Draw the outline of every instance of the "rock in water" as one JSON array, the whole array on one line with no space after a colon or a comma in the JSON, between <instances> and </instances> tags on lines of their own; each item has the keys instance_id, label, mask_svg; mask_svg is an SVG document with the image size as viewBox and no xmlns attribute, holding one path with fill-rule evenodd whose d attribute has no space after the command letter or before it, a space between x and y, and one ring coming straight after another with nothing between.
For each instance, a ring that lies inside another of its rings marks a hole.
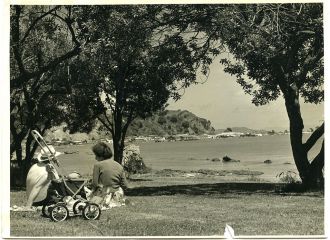
<instances>
[{"instance_id":1,"label":"rock in water","mask_svg":"<svg viewBox=\"0 0 330 240\"><path fill-rule=\"evenodd\" d=\"M222 162L240 162L240 160L233 159L227 156L224 156L222 160L224 161Z\"/></svg>"},{"instance_id":2,"label":"rock in water","mask_svg":"<svg viewBox=\"0 0 330 240\"><path fill-rule=\"evenodd\" d=\"M224 156L223 159L224 162L228 162L232 160L230 157L226 156Z\"/></svg>"},{"instance_id":3,"label":"rock in water","mask_svg":"<svg viewBox=\"0 0 330 240\"><path fill-rule=\"evenodd\" d=\"M270 160L265 160L264 163L269 164L273 162Z\"/></svg>"},{"instance_id":4,"label":"rock in water","mask_svg":"<svg viewBox=\"0 0 330 240\"><path fill-rule=\"evenodd\" d=\"M212 161L213 162L217 162L222 161L218 158L212 158L211 162Z\"/></svg>"}]
</instances>

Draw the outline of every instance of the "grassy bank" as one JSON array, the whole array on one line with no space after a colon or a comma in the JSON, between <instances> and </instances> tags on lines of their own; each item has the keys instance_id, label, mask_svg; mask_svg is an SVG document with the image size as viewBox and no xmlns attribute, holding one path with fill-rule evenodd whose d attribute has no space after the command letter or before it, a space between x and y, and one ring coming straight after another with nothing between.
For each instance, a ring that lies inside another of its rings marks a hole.
<instances>
[{"instance_id":1,"label":"grassy bank","mask_svg":"<svg viewBox=\"0 0 330 240\"><path fill-rule=\"evenodd\" d=\"M137 179L130 184L134 187L127 193L130 204L122 207L104 211L100 219L96 221L87 221L79 217L72 217L64 222L58 223L53 222L47 218L42 217L40 212L11 212L11 236L200 236L223 235L225 225L228 224L234 228L236 235L324 235L324 197L322 192L296 193L282 193L278 191L278 185L270 183L217 183L197 182L189 184L186 177L179 185L179 178L172 183L173 178L163 178L163 185L158 185L159 181ZM25 191L12 191L11 196L11 205L23 205L25 200Z\"/></svg>"}]
</instances>

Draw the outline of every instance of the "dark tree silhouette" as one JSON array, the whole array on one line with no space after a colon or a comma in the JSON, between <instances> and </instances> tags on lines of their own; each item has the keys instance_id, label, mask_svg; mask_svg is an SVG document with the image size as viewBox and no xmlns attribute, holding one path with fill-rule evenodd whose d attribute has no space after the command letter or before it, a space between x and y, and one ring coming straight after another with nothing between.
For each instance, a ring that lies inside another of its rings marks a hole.
<instances>
[{"instance_id":1,"label":"dark tree silhouette","mask_svg":"<svg viewBox=\"0 0 330 240\"><path fill-rule=\"evenodd\" d=\"M318 104L324 100L323 80L324 76L323 63L324 50L323 39L323 5L319 3L308 3L304 4L258 4L207 6L197 6L201 16L208 15L206 19L193 22L192 27L203 30L209 38L220 40L222 44L218 46L219 51L231 53L220 62L225 66L225 72L235 76L246 93L253 96L252 102L256 105L263 105L275 100L281 95L284 99L290 125L290 135L293 157L303 183L307 186L323 185L324 150L323 143L319 154L313 159L308 159L308 152L317 141L324 134L324 123L314 132L307 141L303 142L303 133L304 125L299 103L302 98L306 102Z\"/></svg>"},{"instance_id":2,"label":"dark tree silhouette","mask_svg":"<svg viewBox=\"0 0 330 240\"><path fill-rule=\"evenodd\" d=\"M84 53L90 67L85 69L98 87L99 99L93 94L84 94L85 101L95 106L87 109L96 109L95 102L103 102L103 107L97 108L97 112L88 113L81 111L85 117L89 115L97 115L97 119L103 124L112 135L115 160L121 163L122 159L125 139L128 128L136 117L145 118L164 108L168 99L171 97L176 100L180 98L180 91L196 81L196 72L200 66L204 66L204 73L206 74L205 64L202 59L208 54L195 54L194 50L188 46L185 38L180 35L180 30L171 24L165 17L168 12L167 6L157 5L123 5L121 6L86 6L81 8L82 13L78 21L81 37L88 39L90 43L85 46ZM85 78L83 72L80 79Z\"/></svg>"},{"instance_id":3,"label":"dark tree silhouette","mask_svg":"<svg viewBox=\"0 0 330 240\"><path fill-rule=\"evenodd\" d=\"M16 159L19 166L22 171L21 177L23 179L30 165L32 157L37 147L30 134L30 130L37 129L42 134L53 125L57 125L62 117L63 97L68 92L67 79L62 77L66 75L66 64L67 60L79 54L80 50L80 44L77 39L75 31L72 11L72 7L68 6L28 6L12 5L10 8L10 135L10 149L11 157Z\"/></svg>"}]
</instances>

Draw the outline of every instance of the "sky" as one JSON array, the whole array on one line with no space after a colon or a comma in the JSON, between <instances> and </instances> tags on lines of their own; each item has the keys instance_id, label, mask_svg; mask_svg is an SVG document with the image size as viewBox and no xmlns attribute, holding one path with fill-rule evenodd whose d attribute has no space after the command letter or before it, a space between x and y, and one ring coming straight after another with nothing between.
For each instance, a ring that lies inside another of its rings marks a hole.
<instances>
[{"instance_id":1,"label":"sky","mask_svg":"<svg viewBox=\"0 0 330 240\"><path fill-rule=\"evenodd\" d=\"M193 85L186 89L181 99L176 102L170 99L168 109L173 110L181 109L189 111L200 117L210 120L212 125L215 129L220 129L230 127L247 127L253 129L260 129L282 131L289 129L289 122L282 95L275 101L263 106L256 106L251 102L252 96L245 94L240 85L236 83L235 78L224 72L222 67L217 58L210 67L210 74L208 79L199 74L199 81L204 83ZM302 116L304 121L305 129L314 128L322 123L324 118L324 104L307 104L300 100Z\"/></svg>"}]
</instances>

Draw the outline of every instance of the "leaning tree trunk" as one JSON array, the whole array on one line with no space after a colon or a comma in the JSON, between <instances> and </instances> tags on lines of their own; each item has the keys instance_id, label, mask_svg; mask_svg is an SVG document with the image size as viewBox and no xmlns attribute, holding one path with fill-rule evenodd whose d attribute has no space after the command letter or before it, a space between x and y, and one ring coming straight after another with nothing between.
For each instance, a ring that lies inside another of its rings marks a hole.
<instances>
[{"instance_id":1,"label":"leaning tree trunk","mask_svg":"<svg viewBox=\"0 0 330 240\"><path fill-rule=\"evenodd\" d=\"M290 87L289 89L290 93L286 95L285 100L286 109L288 114L290 125L290 139L293 156L295 163L299 173L301 179L303 183L306 181L308 175L309 167L309 162L307 157L307 153L304 148L302 140L302 132L304 127L303 122L301 115L300 109L298 92L294 89Z\"/></svg>"},{"instance_id":2,"label":"leaning tree trunk","mask_svg":"<svg viewBox=\"0 0 330 240\"><path fill-rule=\"evenodd\" d=\"M299 97L298 90L293 83L288 90L288 94L285 94L285 103L289 119L290 125L290 138L292 151L294 160L302 182L305 187L310 188L319 187L318 185L319 183L323 184L323 172L322 172L324 164L324 148L323 144L320 152L310 164L308 157L308 152L316 142L318 138L320 138L323 132L314 135L310 137L304 145L303 141L303 137L302 133L304 128L303 120L301 116L299 101ZM324 125L322 125L319 131L324 131ZM315 138L315 135L319 135L314 140L309 141L313 137Z\"/></svg>"}]
</instances>

